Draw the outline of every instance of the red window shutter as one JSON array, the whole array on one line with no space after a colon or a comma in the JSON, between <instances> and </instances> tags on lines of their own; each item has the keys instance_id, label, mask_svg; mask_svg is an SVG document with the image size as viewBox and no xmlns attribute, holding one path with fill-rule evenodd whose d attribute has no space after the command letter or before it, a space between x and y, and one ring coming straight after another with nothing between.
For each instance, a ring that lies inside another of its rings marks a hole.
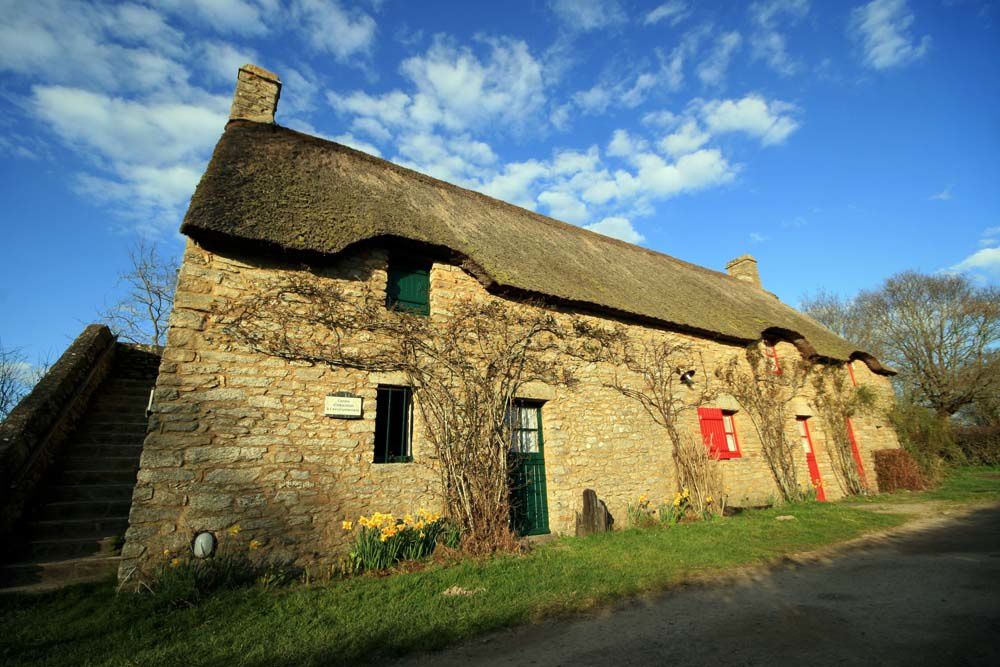
<instances>
[{"instance_id":1,"label":"red window shutter","mask_svg":"<svg viewBox=\"0 0 1000 667\"><path fill-rule=\"evenodd\" d=\"M722 410L715 408L698 408L699 421L704 443L710 454L717 456L726 452L726 436L724 427Z\"/></svg>"}]
</instances>

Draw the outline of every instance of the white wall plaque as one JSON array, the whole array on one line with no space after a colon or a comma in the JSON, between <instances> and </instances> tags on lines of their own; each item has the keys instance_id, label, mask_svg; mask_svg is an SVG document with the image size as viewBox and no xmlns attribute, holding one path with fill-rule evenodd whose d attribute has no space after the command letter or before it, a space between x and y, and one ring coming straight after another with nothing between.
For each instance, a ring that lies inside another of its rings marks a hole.
<instances>
[{"instance_id":1,"label":"white wall plaque","mask_svg":"<svg viewBox=\"0 0 1000 667\"><path fill-rule=\"evenodd\" d=\"M338 393L326 395L324 405L324 415L334 418L351 419L358 419L362 418L362 413L363 397L345 392L338 392Z\"/></svg>"}]
</instances>

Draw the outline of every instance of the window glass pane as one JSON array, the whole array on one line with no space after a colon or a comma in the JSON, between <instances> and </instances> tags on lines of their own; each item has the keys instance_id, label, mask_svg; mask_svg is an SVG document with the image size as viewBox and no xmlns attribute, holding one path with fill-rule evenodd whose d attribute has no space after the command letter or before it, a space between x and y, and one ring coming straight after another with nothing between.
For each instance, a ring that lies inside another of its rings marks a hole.
<instances>
[{"instance_id":1,"label":"window glass pane","mask_svg":"<svg viewBox=\"0 0 1000 667\"><path fill-rule=\"evenodd\" d=\"M732 433L726 432L726 441L727 447L730 452L734 452L737 451L736 442L734 437Z\"/></svg>"},{"instance_id":2,"label":"window glass pane","mask_svg":"<svg viewBox=\"0 0 1000 667\"><path fill-rule=\"evenodd\" d=\"M521 416L521 428L528 429L537 430L538 426L537 413L537 408L533 406L519 406L518 409Z\"/></svg>"},{"instance_id":3,"label":"window glass pane","mask_svg":"<svg viewBox=\"0 0 1000 667\"><path fill-rule=\"evenodd\" d=\"M518 451L522 453L536 453L539 451L538 446L538 435L536 431L519 430L517 440L519 449Z\"/></svg>"},{"instance_id":4,"label":"window glass pane","mask_svg":"<svg viewBox=\"0 0 1000 667\"><path fill-rule=\"evenodd\" d=\"M409 388L399 387L379 387L377 391L374 454L374 463L386 463L407 461L409 456L411 404L411 393Z\"/></svg>"}]
</instances>

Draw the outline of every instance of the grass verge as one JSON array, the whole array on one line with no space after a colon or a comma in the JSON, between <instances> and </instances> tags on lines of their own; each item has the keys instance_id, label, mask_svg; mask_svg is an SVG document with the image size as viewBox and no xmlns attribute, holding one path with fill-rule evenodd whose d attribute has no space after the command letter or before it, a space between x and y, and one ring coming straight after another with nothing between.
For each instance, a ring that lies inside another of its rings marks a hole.
<instances>
[{"instance_id":1,"label":"grass verge","mask_svg":"<svg viewBox=\"0 0 1000 667\"><path fill-rule=\"evenodd\" d=\"M246 665L327 665L377 661L415 651L438 648L479 633L545 617L576 612L631 595L667 588L692 576L727 572L735 567L762 563L792 553L816 548L903 523L906 516L868 511L856 501L826 504L812 503L747 513L728 519L661 529L631 530L579 539L565 538L543 545L524 557L505 556L477 562L467 561L384 578L365 576L327 584L266 590L256 587L221 592L191 609L159 609L149 596L114 595L110 583L75 587L40 596L0 596L0 665ZM1000 500L1000 468L958 470L941 488L926 493L880 496L878 502L906 502L917 499L963 503ZM482 591L474 595L447 597L440 593L453 586ZM794 514L796 521L774 521L778 514Z\"/></svg>"}]
</instances>

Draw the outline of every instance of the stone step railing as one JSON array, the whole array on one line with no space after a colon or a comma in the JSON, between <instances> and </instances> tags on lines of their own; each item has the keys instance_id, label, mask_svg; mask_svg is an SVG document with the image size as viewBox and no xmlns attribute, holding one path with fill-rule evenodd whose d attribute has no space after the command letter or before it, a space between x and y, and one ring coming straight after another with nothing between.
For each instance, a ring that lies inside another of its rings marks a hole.
<instances>
[{"instance_id":1,"label":"stone step railing","mask_svg":"<svg viewBox=\"0 0 1000 667\"><path fill-rule=\"evenodd\" d=\"M83 415L93 393L109 373L116 348L116 338L105 325L90 324L75 340L26 397L21 400L0 425L0 544L9 544L11 532L24 513L26 506L56 455Z\"/></svg>"}]
</instances>

